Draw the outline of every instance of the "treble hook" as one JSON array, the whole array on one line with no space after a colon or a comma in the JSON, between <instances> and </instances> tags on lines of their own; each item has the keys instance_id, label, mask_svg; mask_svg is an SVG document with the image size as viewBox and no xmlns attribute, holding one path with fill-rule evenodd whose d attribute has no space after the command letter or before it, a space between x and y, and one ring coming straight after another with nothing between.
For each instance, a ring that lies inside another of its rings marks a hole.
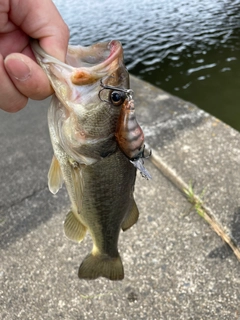
<instances>
[{"instance_id":1,"label":"treble hook","mask_svg":"<svg viewBox=\"0 0 240 320\"><path fill-rule=\"evenodd\" d=\"M130 159L130 162L139 170L142 177L148 180L153 178L152 177L148 171L144 166L144 159L146 159L150 157L152 153L151 149L150 151L149 149L149 153L146 157L144 153L145 151L145 146L144 144L142 152L134 159Z\"/></svg>"},{"instance_id":2,"label":"treble hook","mask_svg":"<svg viewBox=\"0 0 240 320\"><path fill-rule=\"evenodd\" d=\"M101 92L105 89L111 90L113 91L117 91L125 93L128 99L128 100L132 100L133 98L133 90L131 89L126 89L113 86L108 85L104 85L102 81L102 78L100 81L100 86L103 88L99 91L98 95L99 99L104 102L108 102L108 103L110 102L101 98Z\"/></svg>"}]
</instances>

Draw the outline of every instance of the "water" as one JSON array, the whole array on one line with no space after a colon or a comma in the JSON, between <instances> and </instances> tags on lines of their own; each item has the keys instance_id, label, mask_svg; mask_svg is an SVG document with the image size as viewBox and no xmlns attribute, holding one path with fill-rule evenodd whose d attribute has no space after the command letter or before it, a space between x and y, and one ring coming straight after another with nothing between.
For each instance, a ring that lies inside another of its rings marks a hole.
<instances>
[{"instance_id":1,"label":"water","mask_svg":"<svg viewBox=\"0 0 240 320\"><path fill-rule=\"evenodd\" d=\"M230 125L240 131L240 0L190 0L123 0L119 1L103 0L98 2L93 0L54 0L56 5L71 31L70 43L75 44L89 45L95 42L116 39L121 41L124 48L126 64L130 72L147 81L171 93L194 103L199 107L214 115Z\"/></svg>"}]
</instances>

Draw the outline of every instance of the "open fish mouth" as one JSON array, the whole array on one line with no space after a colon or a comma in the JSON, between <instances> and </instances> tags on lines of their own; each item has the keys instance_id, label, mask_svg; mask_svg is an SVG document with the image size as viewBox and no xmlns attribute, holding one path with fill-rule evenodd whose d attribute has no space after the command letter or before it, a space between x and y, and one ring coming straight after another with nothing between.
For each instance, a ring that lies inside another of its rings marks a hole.
<instances>
[{"instance_id":1,"label":"open fish mouth","mask_svg":"<svg viewBox=\"0 0 240 320\"><path fill-rule=\"evenodd\" d=\"M37 41L32 41L32 48L39 64L49 73L55 74L56 78L61 78L70 79L73 85L88 85L93 83L104 77L110 75L122 64L123 56L122 44L116 40L112 40L108 42L99 43L88 47L76 46L69 46L66 58L66 63L64 63L46 53L39 45Z\"/></svg>"},{"instance_id":2,"label":"open fish mouth","mask_svg":"<svg viewBox=\"0 0 240 320\"><path fill-rule=\"evenodd\" d=\"M95 69L101 69L107 65L112 63L115 59L121 56L122 58L122 47L120 42L116 40L110 40L112 41L101 43L95 44L88 47L84 47L78 46L78 47L70 45L68 49L68 54L66 60L67 64L71 65L74 67L91 67ZM70 58L72 57L76 58L73 60Z\"/></svg>"}]
</instances>

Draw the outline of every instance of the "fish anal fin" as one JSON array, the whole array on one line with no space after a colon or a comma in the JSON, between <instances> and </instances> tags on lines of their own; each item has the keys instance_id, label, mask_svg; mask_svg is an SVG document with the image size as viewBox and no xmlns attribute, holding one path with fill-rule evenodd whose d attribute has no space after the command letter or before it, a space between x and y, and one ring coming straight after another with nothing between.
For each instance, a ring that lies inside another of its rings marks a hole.
<instances>
[{"instance_id":1,"label":"fish anal fin","mask_svg":"<svg viewBox=\"0 0 240 320\"><path fill-rule=\"evenodd\" d=\"M130 228L138 221L139 213L137 206L134 200L133 199L133 204L131 209L125 218L121 226L122 230L125 231Z\"/></svg>"},{"instance_id":2,"label":"fish anal fin","mask_svg":"<svg viewBox=\"0 0 240 320\"><path fill-rule=\"evenodd\" d=\"M61 170L60 165L58 161L54 155L52 159L52 160L48 174L48 186L50 191L54 194L56 194L62 186L63 182L63 179Z\"/></svg>"},{"instance_id":3,"label":"fish anal fin","mask_svg":"<svg viewBox=\"0 0 240 320\"><path fill-rule=\"evenodd\" d=\"M67 238L73 241L79 242L82 241L86 233L87 229L76 217L73 212L74 211L70 211L67 215L64 224L64 232Z\"/></svg>"},{"instance_id":4,"label":"fish anal fin","mask_svg":"<svg viewBox=\"0 0 240 320\"><path fill-rule=\"evenodd\" d=\"M85 258L79 268L78 275L79 279L89 279L87 280L95 279L99 277L104 277L109 279L110 280L122 280L124 277L124 271L122 263L120 256L115 257L111 257L106 254L100 254L94 255L91 253Z\"/></svg>"}]
</instances>

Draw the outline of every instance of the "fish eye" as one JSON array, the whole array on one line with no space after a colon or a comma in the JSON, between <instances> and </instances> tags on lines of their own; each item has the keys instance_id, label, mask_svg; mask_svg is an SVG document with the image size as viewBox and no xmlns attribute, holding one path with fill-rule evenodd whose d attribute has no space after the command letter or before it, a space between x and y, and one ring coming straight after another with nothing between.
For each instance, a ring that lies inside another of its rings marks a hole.
<instances>
[{"instance_id":1,"label":"fish eye","mask_svg":"<svg viewBox=\"0 0 240 320\"><path fill-rule=\"evenodd\" d=\"M126 95L122 92L116 91L114 91L110 93L110 99L114 106L118 106L121 105L126 98Z\"/></svg>"}]
</instances>

